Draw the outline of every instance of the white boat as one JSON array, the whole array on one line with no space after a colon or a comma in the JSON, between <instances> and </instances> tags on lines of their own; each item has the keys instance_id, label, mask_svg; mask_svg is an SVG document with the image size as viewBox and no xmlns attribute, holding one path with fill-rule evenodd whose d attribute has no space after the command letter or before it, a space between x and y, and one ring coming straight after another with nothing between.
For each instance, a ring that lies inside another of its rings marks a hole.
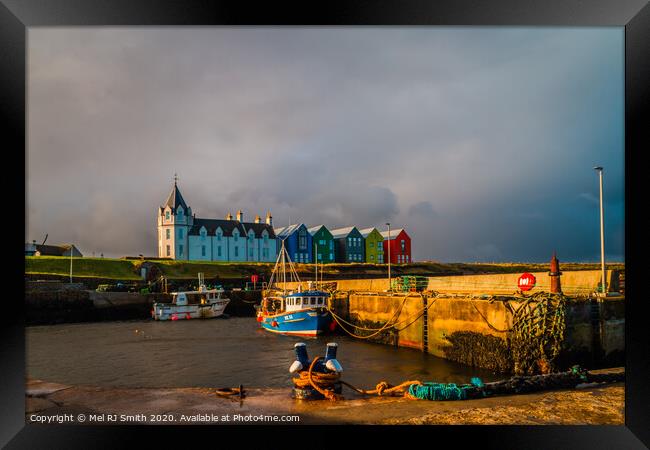
<instances>
[{"instance_id":1,"label":"white boat","mask_svg":"<svg viewBox=\"0 0 650 450\"><path fill-rule=\"evenodd\" d=\"M226 307L229 303L230 299L222 297L224 289L207 289L203 281L202 274L199 274L199 290L195 291L172 292L172 303L153 303L152 315L155 320L173 320L204 319L222 316Z\"/></svg>"}]
</instances>

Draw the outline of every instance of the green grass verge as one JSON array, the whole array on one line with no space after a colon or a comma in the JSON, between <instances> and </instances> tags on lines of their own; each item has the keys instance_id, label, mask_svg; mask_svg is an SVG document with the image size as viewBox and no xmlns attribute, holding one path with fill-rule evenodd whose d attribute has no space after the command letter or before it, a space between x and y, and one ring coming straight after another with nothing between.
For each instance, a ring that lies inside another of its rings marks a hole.
<instances>
[{"instance_id":1,"label":"green grass verge","mask_svg":"<svg viewBox=\"0 0 650 450\"><path fill-rule=\"evenodd\" d=\"M269 276L273 267L271 263L246 263L152 260L169 279L196 279L198 272L203 272L207 279L218 277L224 279L247 278L254 274L265 274ZM476 274L536 272L549 270L548 264L532 263L457 263L415 262L417 263L392 265L392 276L407 275L439 275ZM72 259L73 277L89 277L119 280L140 280L139 267L142 261L136 260L82 257ZM25 274L40 274L66 276L70 273L70 257L25 256ZM380 264L330 264L324 266L324 274L339 278L348 278L367 277L378 278L386 276L387 266ZM579 270L599 270L601 265L593 263L561 263L561 271ZM296 268L300 276L314 277L314 266L309 264L295 264ZM620 263L607 264L608 269L624 270L624 264Z\"/></svg>"}]
</instances>

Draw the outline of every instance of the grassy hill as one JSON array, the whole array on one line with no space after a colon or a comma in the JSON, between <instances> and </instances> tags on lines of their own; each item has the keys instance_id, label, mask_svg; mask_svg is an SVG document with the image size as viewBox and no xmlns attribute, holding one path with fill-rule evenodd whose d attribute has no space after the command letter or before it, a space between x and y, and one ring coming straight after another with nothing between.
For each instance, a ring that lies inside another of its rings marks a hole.
<instances>
[{"instance_id":1,"label":"grassy hill","mask_svg":"<svg viewBox=\"0 0 650 450\"><path fill-rule=\"evenodd\" d=\"M263 274L269 277L274 264L264 263L200 262L194 261L147 260L157 265L165 276L171 279L196 279L198 272L203 272L206 278L239 279L248 278L253 274ZM423 275L428 276L500 273L518 273L526 271L548 271L548 264L530 263L457 263L415 262L417 263L391 265L392 276L407 275ZM115 280L140 280L139 269L142 260L79 257L72 259L73 277L103 278ZM385 277L387 273L387 265L371 264L330 264L324 266L324 279L351 278L376 278ZM25 259L25 273L32 275L49 275L68 276L70 272L70 257L28 256ZM561 263L561 270L599 270L601 265L593 263ZM295 264L298 274L305 277L313 277L315 267L310 264ZM624 270L624 263L607 264L608 269Z\"/></svg>"}]
</instances>

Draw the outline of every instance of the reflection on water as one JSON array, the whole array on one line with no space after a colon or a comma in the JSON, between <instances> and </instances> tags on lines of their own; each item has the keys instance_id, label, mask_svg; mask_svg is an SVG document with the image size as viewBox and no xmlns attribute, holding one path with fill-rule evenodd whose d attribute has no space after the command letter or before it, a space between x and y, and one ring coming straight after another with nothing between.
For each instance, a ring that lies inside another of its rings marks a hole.
<instances>
[{"instance_id":1,"label":"reflection on water","mask_svg":"<svg viewBox=\"0 0 650 450\"><path fill-rule=\"evenodd\" d=\"M230 387L239 385L259 387L285 387L292 386L288 369L294 359L293 346L295 342L306 341L310 357L324 354L326 342L339 343L338 359L344 367L343 379L361 388L371 388L382 379L394 384L407 380L417 379L428 381L467 383L472 376L481 376L485 382L503 378L483 370L468 367L424 354L419 351L369 343L344 336L326 336L315 338L305 338L277 335L261 330L253 317L169 322L143 321L109 322L28 327L26 331L27 374L31 378L63 383L134 387Z\"/></svg>"}]
</instances>

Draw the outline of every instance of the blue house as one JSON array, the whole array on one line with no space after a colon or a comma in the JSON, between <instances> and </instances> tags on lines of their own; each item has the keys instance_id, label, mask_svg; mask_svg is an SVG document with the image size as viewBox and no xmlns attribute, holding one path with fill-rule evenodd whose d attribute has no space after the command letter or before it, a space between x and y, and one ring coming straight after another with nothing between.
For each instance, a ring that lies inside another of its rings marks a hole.
<instances>
[{"instance_id":1,"label":"blue house","mask_svg":"<svg viewBox=\"0 0 650 450\"><path fill-rule=\"evenodd\" d=\"M335 253L335 261L341 263L361 263L365 262L365 242L364 238L360 232L355 226L331 230L334 241Z\"/></svg>"},{"instance_id":2,"label":"blue house","mask_svg":"<svg viewBox=\"0 0 650 450\"><path fill-rule=\"evenodd\" d=\"M296 263L313 263L313 238L304 224L294 224L286 227L274 229L275 234L278 239L284 240L285 247L289 254L292 261Z\"/></svg>"}]
</instances>

